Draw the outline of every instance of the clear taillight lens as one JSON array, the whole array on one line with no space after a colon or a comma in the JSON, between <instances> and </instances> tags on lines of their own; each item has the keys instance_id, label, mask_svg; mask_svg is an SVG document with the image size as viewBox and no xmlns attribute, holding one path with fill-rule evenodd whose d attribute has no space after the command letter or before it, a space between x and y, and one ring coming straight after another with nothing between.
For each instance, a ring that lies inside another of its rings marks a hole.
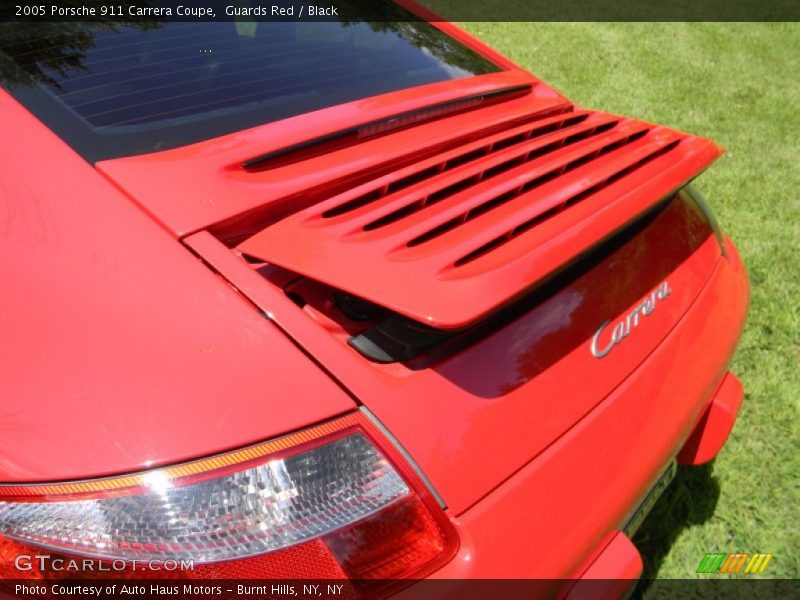
<instances>
[{"instance_id":1,"label":"clear taillight lens","mask_svg":"<svg viewBox=\"0 0 800 600\"><path fill-rule=\"evenodd\" d=\"M8 537L54 549L114 559L171 559L192 558L197 564L246 557L282 549L325 534L359 520L409 495L409 486L361 432L353 434L295 455L275 459L248 469L200 482L180 485L162 471L154 471L145 476L145 489L136 494L92 499L38 503L0 503L0 532Z\"/></svg>"},{"instance_id":2,"label":"clear taillight lens","mask_svg":"<svg viewBox=\"0 0 800 600\"><path fill-rule=\"evenodd\" d=\"M226 576L225 564L247 566L247 577L308 577L399 578L419 575L451 557L457 542L449 521L414 475L403 467L391 448L380 449L370 438L376 434L364 417L352 415L310 430L214 458L124 477L63 484L0 487L0 536L61 552L110 560L143 561L191 560L195 564L222 563L208 566L208 576Z\"/></svg>"}]
</instances>

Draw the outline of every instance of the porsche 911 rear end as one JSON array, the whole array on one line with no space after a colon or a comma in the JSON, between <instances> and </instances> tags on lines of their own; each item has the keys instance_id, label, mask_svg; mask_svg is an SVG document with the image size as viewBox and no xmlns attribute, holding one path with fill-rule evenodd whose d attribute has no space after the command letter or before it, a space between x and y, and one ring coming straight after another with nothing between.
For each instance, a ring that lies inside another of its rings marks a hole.
<instances>
[{"instance_id":1,"label":"porsche 911 rear end","mask_svg":"<svg viewBox=\"0 0 800 600\"><path fill-rule=\"evenodd\" d=\"M749 288L741 260L691 181L722 153L713 142L642 121L579 107L453 26L400 20L371 27L363 23L295 23L214 24L217 63L195 64L204 57L170 58L187 32L170 27L126 33L144 41L115 46L117 32L100 34L89 83L65 77L56 95L72 112L59 117L38 90L13 88L2 97L21 139L53 138L44 121L73 147L51 141L34 146L53 163L78 164L76 150L94 165L77 176L142 209L164 248L158 282L175 275L195 285L192 314L231 315L226 330L232 346L213 355L213 375L167 352L158 360L177 365L168 387L188 377L197 384L197 423L215 423L205 414L217 409L239 420L175 438L146 421L117 448L81 437L77 450L44 467L22 460L4 471L0 515L6 576L15 573L14 557L41 549L128 567L136 562L193 561L192 577L352 578L364 594L393 592L401 579L537 578L551 580L552 593L580 593L576 579L609 579L609 593L621 594L642 571L641 559L629 539L674 474L674 463L699 464L711 460L725 442L742 401L742 387L727 367L744 323ZM226 71L290 48L310 76L296 83L277 63L259 67L272 86L249 93L241 72L227 80ZM170 85L136 71L158 58L187 62L161 76L182 72L208 74L193 92L146 100ZM248 422L254 403L202 394L203 380L220 376L241 386L272 390ZM101 241L116 248L144 248L144 238L121 229ZM151 385L147 411L171 410L172 396L163 395ZM375 77L384 67L403 64L408 86ZM191 258L193 279L165 263ZM263 380L255 363L290 379ZM277 115L270 123L252 111L260 104ZM126 77L115 79L116 60L126 61ZM31 78L30 61L8 52ZM265 329L282 342L254 342ZM139 315L169 328L169 316ZM134 360L130 378L148 380ZM245 95L242 121L230 118ZM164 298L163 315L182 310ZM203 317L183 332L203 332ZM13 155L25 160L24 144Z\"/></svg>"}]
</instances>

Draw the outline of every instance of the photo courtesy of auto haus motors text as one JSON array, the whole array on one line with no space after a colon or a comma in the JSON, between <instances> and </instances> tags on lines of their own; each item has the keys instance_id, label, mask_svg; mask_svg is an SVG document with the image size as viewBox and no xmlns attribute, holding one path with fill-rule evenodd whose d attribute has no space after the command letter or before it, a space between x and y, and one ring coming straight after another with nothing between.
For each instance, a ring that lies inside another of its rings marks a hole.
<instances>
[{"instance_id":1,"label":"photo courtesy of auto haus motors text","mask_svg":"<svg viewBox=\"0 0 800 600\"><path fill-rule=\"evenodd\" d=\"M311 598L326 598L343 597L345 584L288 584L248 585L238 584L234 585L170 584L129 584L123 583L101 584L87 584L49 583L44 585L15 584L14 593L19 596L30 597L95 597L99 598L116 597L154 597L158 596L187 597L199 597L231 595L251 597L258 596L275 598L286 597Z\"/></svg>"},{"instance_id":2,"label":"photo courtesy of auto haus motors text","mask_svg":"<svg viewBox=\"0 0 800 600\"><path fill-rule=\"evenodd\" d=\"M800 297L796 149L800 96L793 74L800 68L800 4L776 0L696 0L690 3L472 0L101 0L0 2L0 597L420 600L800 597L800 467L797 459L799 318L788 298Z\"/></svg>"}]
</instances>

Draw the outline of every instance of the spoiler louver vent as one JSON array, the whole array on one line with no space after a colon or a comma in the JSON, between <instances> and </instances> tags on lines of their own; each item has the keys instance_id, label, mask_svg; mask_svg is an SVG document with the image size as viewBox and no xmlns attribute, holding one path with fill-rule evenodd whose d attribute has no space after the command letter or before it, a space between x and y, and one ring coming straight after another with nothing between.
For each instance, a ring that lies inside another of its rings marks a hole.
<instances>
[{"instance_id":1,"label":"spoiler louver vent","mask_svg":"<svg viewBox=\"0 0 800 600\"><path fill-rule=\"evenodd\" d=\"M636 217L692 178L718 156L721 150L710 141L630 119L599 112L575 111L514 126L374 179L275 223L238 246L243 253L303 274L437 328L452 329L471 324L512 299Z\"/></svg>"}]
</instances>

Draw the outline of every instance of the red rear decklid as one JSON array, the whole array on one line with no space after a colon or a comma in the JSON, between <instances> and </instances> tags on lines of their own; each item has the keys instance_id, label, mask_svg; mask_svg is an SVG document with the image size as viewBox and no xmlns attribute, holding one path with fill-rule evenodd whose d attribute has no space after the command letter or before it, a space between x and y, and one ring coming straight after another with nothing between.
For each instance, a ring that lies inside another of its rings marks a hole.
<instances>
[{"instance_id":1,"label":"red rear decklid","mask_svg":"<svg viewBox=\"0 0 800 600\"><path fill-rule=\"evenodd\" d=\"M435 327L452 330L471 324L518 296L688 182L723 152L711 141L631 119L593 111L573 111L508 128L373 179L277 221L240 244L241 252L309 277Z\"/></svg>"}]
</instances>

